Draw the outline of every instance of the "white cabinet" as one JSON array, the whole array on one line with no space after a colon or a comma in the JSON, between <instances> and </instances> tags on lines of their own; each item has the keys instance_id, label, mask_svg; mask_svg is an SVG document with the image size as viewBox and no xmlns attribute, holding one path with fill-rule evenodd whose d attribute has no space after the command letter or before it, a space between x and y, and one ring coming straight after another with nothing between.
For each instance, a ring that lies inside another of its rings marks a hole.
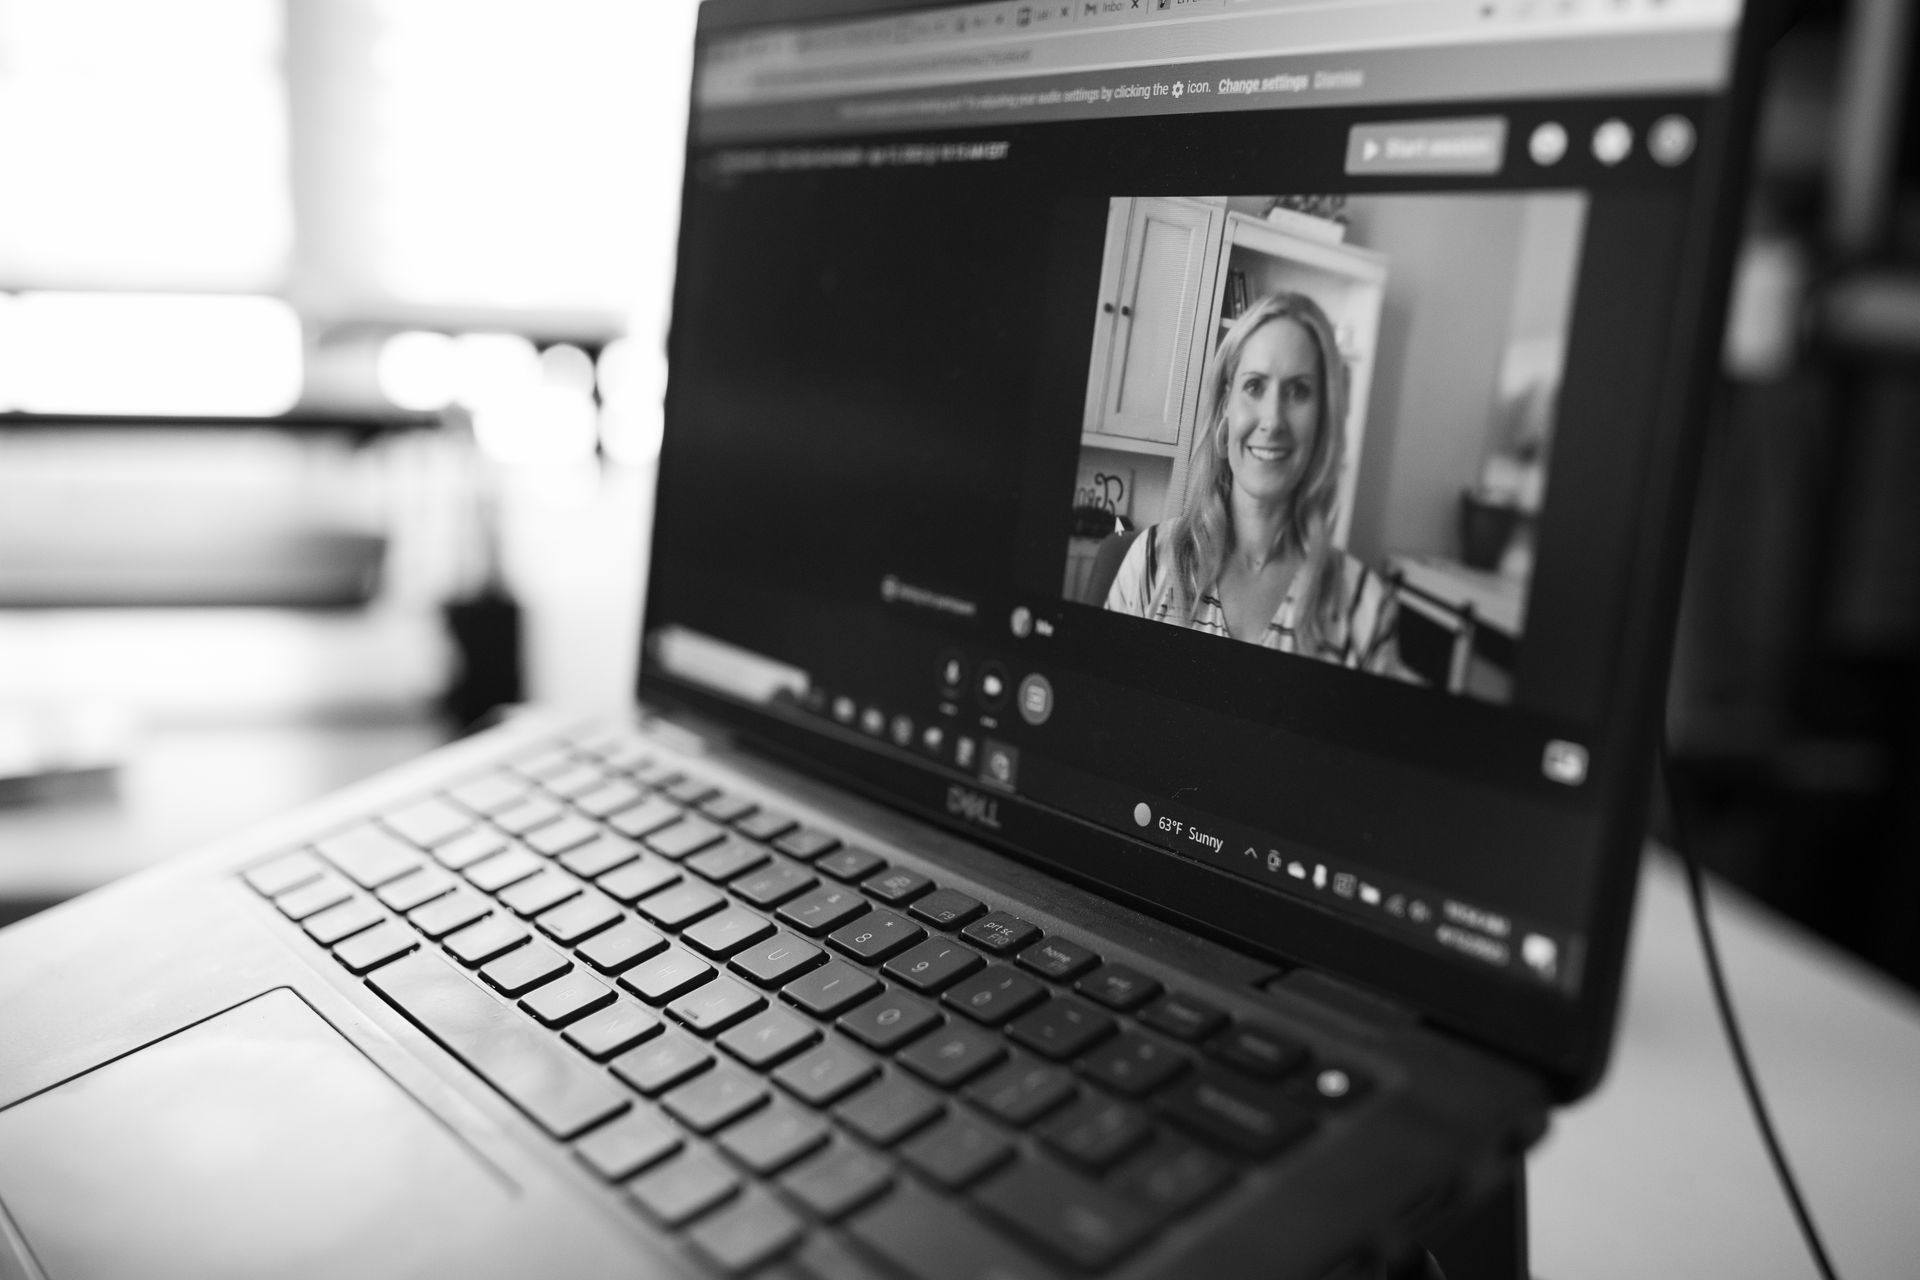
<instances>
[{"instance_id":1,"label":"white cabinet","mask_svg":"<svg viewBox=\"0 0 1920 1280\"><path fill-rule=\"evenodd\" d=\"M1201 371L1207 345L1207 301L1216 295L1215 281L1225 209L1219 205L1176 198L1136 198L1118 203L1109 221L1083 430L1087 443L1172 457L1183 451L1197 407Z\"/></svg>"}]
</instances>

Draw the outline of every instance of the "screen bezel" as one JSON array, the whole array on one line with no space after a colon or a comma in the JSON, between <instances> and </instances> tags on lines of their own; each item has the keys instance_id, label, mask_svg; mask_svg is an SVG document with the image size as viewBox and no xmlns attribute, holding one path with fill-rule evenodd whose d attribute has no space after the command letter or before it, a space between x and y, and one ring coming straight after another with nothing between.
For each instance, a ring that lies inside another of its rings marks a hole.
<instances>
[{"instance_id":1,"label":"screen bezel","mask_svg":"<svg viewBox=\"0 0 1920 1280\"><path fill-rule=\"evenodd\" d=\"M685 707L729 727L744 745L769 751L803 770L998 849L1101 893L1279 963L1311 966L1374 989L1456 1032L1532 1064L1563 1101L1587 1093L1599 1080L1610 1052L1661 717L1692 488L1736 239L1762 41L1750 4L1741 19L1730 82L1703 128L1696 202L1687 214L1666 362L1658 377L1660 411L1648 437L1644 517L1633 542L1631 584L1623 611L1616 689L1596 744L1612 758L1645 762L1645 767L1610 770L1591 818L1599 860L1591 905L1584 981L1573 999L1460 966L1435 964L1429 955L1307 905L1276 896L1236 893L1237 879L1107 829L1015 797L1001 797L1001 833L985 833L947 812L951 779L675 680L656 668L643 644L638 676L639 697L650 706ZM704 0L699 33L754 25L940 7L940 0ZM1328 799L1364 804L1369 783L1361 771L1347 796ZM676 417L672 376L665 401L668 424ZM671 460L663 453L660 483L666 484ZM686 304L676 284L675 311Z\"/></svg>"}]
</instances>

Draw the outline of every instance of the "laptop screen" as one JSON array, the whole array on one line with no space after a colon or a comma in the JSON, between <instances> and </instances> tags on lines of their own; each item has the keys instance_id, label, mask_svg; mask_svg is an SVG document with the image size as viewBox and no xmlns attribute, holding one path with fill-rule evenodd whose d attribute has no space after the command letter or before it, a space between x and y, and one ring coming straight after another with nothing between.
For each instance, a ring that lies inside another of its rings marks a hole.
<instances>
[{"instance_id":1,"label":"laptop screen","mask_svg":"<svg viewBox=\"0 0 1920 1280\"><path fill-rule=\"evenodd\" d=\"M1704 348L1739 13L1737 0L1063 0L887 10L747 1L705 9L696 68L643 678L646 693L691 699L904 805L1285 959L1327 961L1502 1039L1489 1014L1611 1001L1643 793L1676 523L1667 483L1684 457L1684 395Z\"/></svg>"}]
</instances>

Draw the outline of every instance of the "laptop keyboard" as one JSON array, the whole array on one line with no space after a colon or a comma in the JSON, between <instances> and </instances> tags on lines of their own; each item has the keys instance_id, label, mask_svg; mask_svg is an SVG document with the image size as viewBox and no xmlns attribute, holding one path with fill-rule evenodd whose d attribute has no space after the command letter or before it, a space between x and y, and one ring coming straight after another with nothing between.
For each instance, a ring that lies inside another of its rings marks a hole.
<instances>
[{"instance_id":1,"label":"laptop keyboard","mask_svg":"<svg viewBox=\"0 0 1920 1280\"><path fill-rule=\"evenodd\" d=\"M743 1273L783 1259L803 1276L869 1275L875 1259L907 1273L936 1277L1110 1270L1202 1202L1220 1199L1253 1163L1281 1156L1367 1089L1352 1066L1320 1060L1275 1028L1236 1021L1212 1004L1022 918L663 761L636 735L614 732L546 749L245 872L245 880L318 945L470 1068L658 1226L685 1234L693 1250L722 1273Z\"/></svg>"}]
</instances>

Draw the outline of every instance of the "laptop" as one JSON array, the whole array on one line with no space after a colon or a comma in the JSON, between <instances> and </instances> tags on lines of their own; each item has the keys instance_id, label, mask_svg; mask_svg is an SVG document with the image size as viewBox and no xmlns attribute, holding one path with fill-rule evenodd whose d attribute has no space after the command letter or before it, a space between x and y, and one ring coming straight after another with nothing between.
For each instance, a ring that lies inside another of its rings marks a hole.
<instances>
[{"instance_id":1,"label":"laptop","mask_svg":"<svg viewBox=\"0 0 1920 1280\"><path fill-rule=\"evenodd\" d=\"M1615 1015L1705 387L1715 362L1759 39L1735 0L1411 0L1347 4L1126 0L924 6L849 0L713 0L700 18L638 709L586 723L530 712L267 826L0 932L0 1276L756 1275L985 1277L1387 1274L1502 1196L1515 1223L1522 1153L1604 1071Z\"/></svg>"}]
</instances>

